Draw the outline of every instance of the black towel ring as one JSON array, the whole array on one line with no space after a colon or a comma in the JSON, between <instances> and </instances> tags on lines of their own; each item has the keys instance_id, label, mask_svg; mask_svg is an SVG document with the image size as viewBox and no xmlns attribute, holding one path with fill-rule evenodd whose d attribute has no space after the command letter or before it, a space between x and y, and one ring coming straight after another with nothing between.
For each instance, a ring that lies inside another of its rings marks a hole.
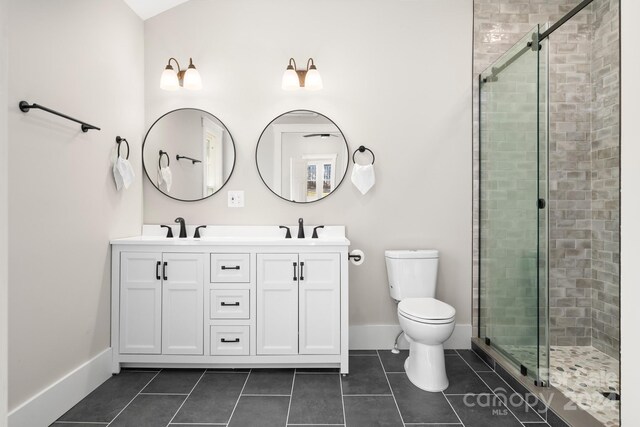
<instances>
[{"instance_id":1,"label":"black towel ring","mask_svg":"<svg viewBox=\"0 0 640 427\"><path fill-rule=\"evenodd\" d=\"M375 155L373 152L373 151L366 147L361 145L358 149L355 150L352 157L353 163L356 163L355 158L356 154L359 152L363 152L368 151L370 152L372 156L372 160L371 164L374 164L375 162Z\"/></svg>"},{"instance_id":2,"label":"black towel ring","mask_svg":"<svg viewBox=\"0 0 640 427\"><path fill-rule=\"evenodd\" d=\"M159 151L159 156L158 165L160 169L162 168L161 163L162 157L165 156L166 156L167 160L167 167L169 167L170 163L170 159L168 153L162 150Z\"/></svg>"},{"instance_id":3,"label":"black towel ring","mask_svg":"<svg viewBox=\"0 0 640 427\"><path fill-rule=\"evenodd\" d=\"M127 149L127 154L126 158L127 160L129 159L130 151L130 147L128 142L126 139L119 137L121 136L116 136L116 142L118 146L118 150L117 152L118 158L120 157L120 153L121 143L124 141L126 143Z\"/></svg>"}]
</instances>

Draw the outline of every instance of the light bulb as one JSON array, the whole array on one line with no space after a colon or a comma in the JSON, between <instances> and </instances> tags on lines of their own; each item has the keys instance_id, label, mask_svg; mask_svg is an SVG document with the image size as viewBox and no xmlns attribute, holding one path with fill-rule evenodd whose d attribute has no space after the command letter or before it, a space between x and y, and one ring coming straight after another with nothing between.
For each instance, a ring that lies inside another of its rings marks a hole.
<instances>
[{"instance_id":1,"label":"light bulb","mask_svg":"<svg viewBox=\"0 0 640 427\"><path fill-rule=\"evenodd\" d=\"M316 65L312 65L306 74L305 81L305 89L310 90L321 90L323 87L321 76L315 66Z\"/></svg>"},{"instance_id":2,"label":"light bulb","mask_svg":"<svg viewBox=\"0 0 640 427\"><path fill-rule=\"evenodd\" d=\"M196 69L192 62L190 57L190 64L184 75L183 86L185 89L192 90L198 90L202 89L202 81L199 73Z\"/></svg>"},{"instance_id":3,"label":"light bulb","mask_svg":"<svg viewBox=\"0 0 640 427\"><path fill-rule=\"evenodd\" d=\"M164 90L173 91L177 90L179 88L179 84L178 77L171 65L167 65L161 76L160 88Z\"/></svg>"},{"instance_id":4,"label":"light bulb","mask_svg":"<svg viewBox=\"0 0 640 427\"><path fill-rule=\"evenodd\" d=\"M289 65L283 75L282 80L282 90L296 90L300 89L300 84L298 76L293 66Z\"/></svg>"}]
</instances>

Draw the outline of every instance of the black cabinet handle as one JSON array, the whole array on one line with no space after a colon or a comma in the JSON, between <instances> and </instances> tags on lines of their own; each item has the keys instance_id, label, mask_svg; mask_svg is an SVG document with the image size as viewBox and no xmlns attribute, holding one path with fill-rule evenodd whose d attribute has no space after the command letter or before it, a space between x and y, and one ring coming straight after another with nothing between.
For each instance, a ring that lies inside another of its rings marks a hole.
<instances>
[{"instance_id":1,"label":"black cabinet handle","mask_svg":"<svg viewBox=\"0 0 640 427\"><path fill-rule=\"evenodd\" d=\"M231 266L233 267L225 266L221 266L221 270L240 270L240 266L239 265L237 266Z\"/></svg>"},{"instance_id":2,"label":"black cabinet handle","mask_svg":"<svg viewBox=\"0 0 640 427\"><path fill-rule=\"evenodd\" d=\"M163 271L162 276L163 274L163 280L168 280L167 275L167 267L168 263L166 262L164 262L163 265Z\"/></svg>"},{"instance_id":3,"label":"black cabinet handle","mask_svg":"<svg viewBox=\"0 0 640 427\"><path fill-rule=\"evenodd\" d=\"M231 303L221 302L221 306L240 306L240 302L235 302Z\"/></svg>"},{"instance_id":4,"label":"black cabinet handle","mask_svg":"<svg viewBox=\"0 0 640 427\"><path fill-rule=\"evenodd\" d=\"M161 280L161 276L160 275L159 270L161 263L161 261L157 261L156 268L156 278L157 280Z\"/></svg>"},{"instance_id":5,"label":"black cabinet handle","mask_svg":"<svg viewBox=\"0 0 640 427\"><path fill-rule=\"evenodd\" d=\"M224 338L222 338L220 342L225 343L239 343L241 339L237 338L233 340L228 340Z\"/></svg>"},{"instance_id":6,"label":"black cabinet handle","mask_svg":"<svg viewBox=\"0 0 640 427\"><path fill-rule=\"evenodd\" d=\"M303 281L304 279L304 262L300 262L300 280Z\"/></svg>"},{"instance_id":7,"label":"black cabinet handle","mask_svg":"<svg viewBox=\"0 0 640 427\"><path fill-rule=\"evenodd\" d=\"M296 281L298 280L297 275L297 262L293 262L293 270L294 274L293 280Z\"/></svg>"}]
</instances>

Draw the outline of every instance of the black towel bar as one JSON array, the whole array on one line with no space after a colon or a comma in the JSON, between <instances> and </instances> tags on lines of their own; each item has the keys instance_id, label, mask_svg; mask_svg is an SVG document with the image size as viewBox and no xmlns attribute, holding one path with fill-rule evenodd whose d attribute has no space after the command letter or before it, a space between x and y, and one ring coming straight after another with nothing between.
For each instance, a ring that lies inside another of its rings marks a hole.
<instances>
[{"instance_id":1,"label":"black towel bar","mask_svg":"<svg viewBox=\"0 0 640 427\"><path fill-rule=\"evenodd\" d=\"M29 112L33 108L42 110L66 119L77 123L81 124L81 128L84 133L91 129L96 130L101 130L100 128L89 124L77 119L71 117L67 115L43 106L35 103L31 104L25 101L20 101L19 107L22 112Z\"/></svg>"},{"instance_id":2,"label":"black towel bar","mask_svg":"<svg viewBox=\"0 0 640 427\"><path fill-rule=\"evenodd\" d=\"M116 136L116 144L118 145L118 149L117 154L118 158L120 157L120 153L121 143L124 142L126 143L127 149L127 154L126 158L127 160L129 159L130 151L130 147L128 141L124 138L119 137L121 136Z\"/></svg>"},{"instance_id":3,"label":"black towel bar","mask_svg":"<svg viewBox=\"0 0 640 427\"><path fill-rule=\"evenodd\" d=\"M169 167L170 163L170 159L168 153L162 150L160 150L159 152L159 156L158 165L160 170L162 168L161 163L162 157L165 156L166 156L167 160L167 167Z\"/></svg>"},{"instance_id":4,"label":"black towel bar","mask_svg":"<svg viewBox=\"0 0 640 427\"><path fill-rule=\"evenodd\" d=\"M192 164L201 163L201 160L198 160L190 157L184 156L182 156L178 154L176 156L176 160L186 159L192 161Z\"/></svg>"},{"instance_id":5,"label":"black towel bar","mask_svg":"<svg viewBox=\"0 0 640 427\"><path fill-rule=\"evenodd\" d=\"M366 147L361 145L359 148L354 151L352 158L353 163L356 163L355 158L356 154L359 152L363 152L368 151L370 152L372 156L372 160L371 164L374 164L375 162L375 155L373 152L373 151Z\"/></svg>"}]
</instances>

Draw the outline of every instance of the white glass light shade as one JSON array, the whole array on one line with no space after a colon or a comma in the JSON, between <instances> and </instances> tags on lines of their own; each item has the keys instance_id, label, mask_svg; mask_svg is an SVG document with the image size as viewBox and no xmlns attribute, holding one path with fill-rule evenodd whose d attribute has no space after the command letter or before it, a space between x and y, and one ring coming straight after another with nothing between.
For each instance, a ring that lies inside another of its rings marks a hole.
<instances>
[{"instance_id":1,"label":"white glass light shade","mask_svg":"<svg viewBox=\"0 0 640 427\"><path fill-rule=\"evenodd\" d=\"M296 90L300 89L300 85L298 76L295 70L291 67L287 67L287 68L283 75L282 80L282 90Z\"/></svg>"},{"instance_id":2,"label":"white glass light shade","mask_svg":"<svg viewBox=\"0 0 640 427\"><path fill-rule=\"evenodd\" d=\"M310 90L321 90L323 87L321 76L315 67L310 68L306 74L305 81L305 89Z\"/></svg>"},{"instance_id":3,"label":"white glass light shade","mask_svg":"<svg viewBox=\"0 0 640 427\"><path fill-rule=\"evenodd\" d=\"M178 77L175 71L170 67L166 67L161 76L160 87L161 89L170 91L174 91L179 88L179 84Z\"/></svg>"},{"instance_id":4,"label":"white glass light shade","mask_svg":"<svg viewBox=\"0 0 640 427\"><path fill-rule=\"evenodd\" d=\"M184 75L183 86L185 89L192 90L198 90L202 89L202 81L199 72L193 67L189 67L186 71Z\"/></svg>"}]
</instances>

